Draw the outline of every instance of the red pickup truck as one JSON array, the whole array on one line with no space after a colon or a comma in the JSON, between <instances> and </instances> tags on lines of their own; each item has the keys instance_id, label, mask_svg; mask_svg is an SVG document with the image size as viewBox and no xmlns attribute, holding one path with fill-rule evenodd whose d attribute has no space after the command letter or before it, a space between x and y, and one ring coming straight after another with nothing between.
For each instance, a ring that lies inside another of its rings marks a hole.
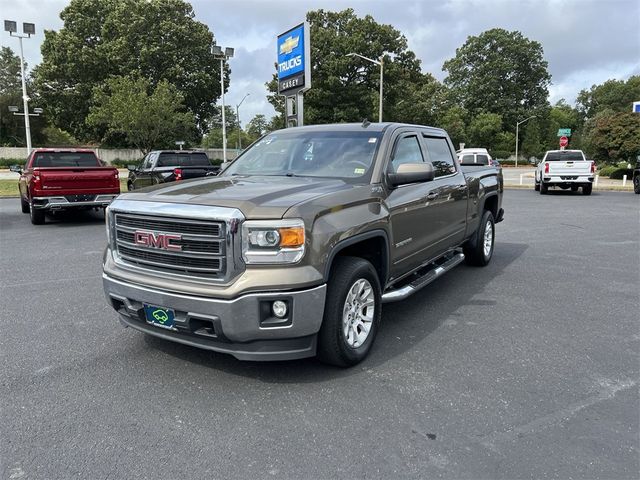
<instances>
[{"instance_id":1,"label":"red pickup truck","mask_svg":"<svg viewBox=\"0 0 640 480\"><path fill-rule=\"evenodd\" d=\"M19 186L22 213L30 213L32 223L37 225L45 223L45 213L74 208L106 208L120 192L119 174L117 168L104 166L92 150L76 149L48 149L40 148L32 151L28 158L24 170L19 166L12 166L11 171L20 173Z\"/></svg>"}]
</instances>

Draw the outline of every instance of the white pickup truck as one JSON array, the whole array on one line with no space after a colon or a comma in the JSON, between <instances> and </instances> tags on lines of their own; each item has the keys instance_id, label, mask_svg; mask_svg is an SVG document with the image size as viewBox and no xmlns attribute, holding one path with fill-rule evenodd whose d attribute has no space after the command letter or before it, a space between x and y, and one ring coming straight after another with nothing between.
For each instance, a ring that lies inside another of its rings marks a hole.
<instances>
[{"instance_id":1,"label":"white pickup truck","mask_svg":"<svg viewBox=\"0 0 640 480\"><path fill-rule=\"evenodd\" d=\"M586 159L582 150L553 150L546 152L544 158L537 166L535 174L535 190L543 194L547 193L549 187L559 187L563 189L570 189L575 192L581 187L583 195L591 195L595 171L595 162Z\"/></svg>"}]
</instances>

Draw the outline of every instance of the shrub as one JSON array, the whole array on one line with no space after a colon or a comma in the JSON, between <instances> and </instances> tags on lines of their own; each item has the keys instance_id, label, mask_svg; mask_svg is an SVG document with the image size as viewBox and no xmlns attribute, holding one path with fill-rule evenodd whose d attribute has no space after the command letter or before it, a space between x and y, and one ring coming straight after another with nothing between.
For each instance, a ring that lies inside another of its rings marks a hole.
<instances>
[{"instance_id":1,"label":"shrub","mask_svg":"<svg viewBox=\"0 0 640 480\"><path fill-rule=\"evenodd\" d=\"M633 169L622 168L618 168L608 176L612 179L622 180L624 175L627 175L627 179L630 180L633 178Z\"/></svg>"},{"instance_id":2,"label":"shrub","mask_svg":"<svg viewBox=\"0 0 640 480\"><path fill-rule=\"evenodd\" d=\"M136 160L122 160L118 158L115 158L111 163L112 166L119 168L127 168L128 165L133 165L138 166L142 163L142 159Z\"/></svg>"},{"instance_id":3,"label":"shrub","mask_svg":"<svg viewBox=\"0 0 640 480\"><path fill-rule=\"evenodd\" d=\"M13 165L19 165L23 167L26 163L26 159L22 158L21 159L9 158L0 158L0 168L8 168Z\"/></svg>"}]
</instances>

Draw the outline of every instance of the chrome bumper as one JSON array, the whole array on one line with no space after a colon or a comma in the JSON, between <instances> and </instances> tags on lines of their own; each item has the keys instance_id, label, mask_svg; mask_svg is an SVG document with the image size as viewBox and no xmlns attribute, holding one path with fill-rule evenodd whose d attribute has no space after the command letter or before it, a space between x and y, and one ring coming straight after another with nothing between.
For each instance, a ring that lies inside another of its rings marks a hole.
<instances>
[{"instance_id":1,"label":"chrome bumper","mask_svg":"<svg viewBox=\"0 0 640 480\"><path fill-rule=\"evenodd\" d=\"M241 360L286 360L314 356L316 349L316 336L322 322L327 284L303 290L284 292L249 293L231 300L226 300L176 294L125 282L103 274L103 284L107 301L118 313L124 325L164 339L202 348L230 354ZM174 310L176 329L171 331L151 325L145 320L143 303ZM285 319L270 318L269 305L276 300L286 301L289 306L289 313Z\"/></svg>"},{"instance_id":2,"label":"chrome bumper","mask_svg":"<svg viewBox=\"0 0 640 480\"><path fill-rule=\"evenodd\" d=\"M96 196L94 200L86 201L69 201L64 196L54 197L34 197L31 202L32 208L38 209L53 210L80 207L90 207L101 208L106 207L119 195L115 194L102 194Z\"/></svg>"}]
</instances>

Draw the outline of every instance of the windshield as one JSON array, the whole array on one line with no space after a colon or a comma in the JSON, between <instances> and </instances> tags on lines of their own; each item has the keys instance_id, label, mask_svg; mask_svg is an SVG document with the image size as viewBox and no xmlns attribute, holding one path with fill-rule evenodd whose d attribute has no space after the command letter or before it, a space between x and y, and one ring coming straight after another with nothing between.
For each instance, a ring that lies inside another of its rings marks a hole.
<instances>
[{"instance_id":1,"label":"windshield","mask_svg":"<svg viewBox=\"0 0 640 480\"><path fill-rule=\"evenodd\" d=\"M32 167L95 167L100 166L97 158L93 152L40 152L35 154Z\"/></svg>"},{"instance_id":2,"label":"windshield","mask_svg":"<svg viewBox=\"0 0 640 480\"><path fill-rule=\"evenodd\" d=\"M554 152L548 152L546 158L543 160L548 161L583 161L584 159L583 155L581 151L556 151Z\"/></svg>"},{"instance_id":3,"label":"windshield","mask_svg":"<svg viewBox=\"0 0 640 480\"><path fill-rule=\"evenodd\" d=\"M157 165L159 167L177 167L200 166L211 166L210 162L207 156L204 152L199 153L160 153Z\"/></svg>"},{"instance_id":4,"label":"windshield","mask_svg":"<svg viewBox=\"0 0 640 480\"><path fill-rule=\"evenodd\" d=\"M371 175L373 161L381 136L381 132L353 131L290 131L278 131L264 137L245 152L226 169L222 176L239 175L297 176L338 178L353 183L361 183L368 182Z\"/></svg>"}]
</instances>

